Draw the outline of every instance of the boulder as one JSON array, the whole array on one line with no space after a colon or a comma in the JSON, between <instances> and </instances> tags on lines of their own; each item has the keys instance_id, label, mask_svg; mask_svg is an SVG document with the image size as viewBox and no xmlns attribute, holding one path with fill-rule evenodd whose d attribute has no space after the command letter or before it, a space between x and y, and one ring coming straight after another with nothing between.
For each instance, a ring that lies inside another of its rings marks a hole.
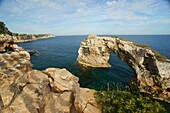
<instances>
[{"instance_id":1,"label":"boulder","mask_svg":"<svg viewBox=\"0 0 170 113\"><path fill-rule=\"evenodd\" d=\"M38 54L40 53L36 50L26 50L30 55L31 56L37 54Z\"/></svg>"},{"instance_id":2,"label":"boulder","mask_svg":"<svg viewBox=\"0 0 170 113\"><path fill-rule=\"evenodd\" d=\"M58 92L68 91L77 92L75 91L79 89L76 88L79 88L79 83L78 85L79 78L75 76L65 69L64 69L48 68L42 72L46 73L51 79L52 77L53 81L51 83L51 87L57 91Z\"/></svg>"}]
</instances>

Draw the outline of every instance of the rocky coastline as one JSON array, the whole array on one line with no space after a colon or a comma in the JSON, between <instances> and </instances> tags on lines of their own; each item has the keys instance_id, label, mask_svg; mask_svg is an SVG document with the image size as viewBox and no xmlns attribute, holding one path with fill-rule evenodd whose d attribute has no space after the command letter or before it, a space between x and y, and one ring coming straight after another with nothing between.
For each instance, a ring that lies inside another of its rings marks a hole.
<instances>
[{"instance_id":1,"label":"rocky coastline","mask_svg":"<svg viewBox=\"0 0 170 113\"><path fill-rule=\"evenodd\" d=\"M4 42L13 40L15 42L25 42L34 41L39 39L50 38L55 37L55 35L51 34L24 34L14 33L9 30L4 23L5 22L1 22L0 20L0 42Z\"/></svg>"},{"instance_id":2,"label":"rocky coastline","mask_svg":"<svg viewBox=\"0 0 170 113\"><path fill-rule=\"evenodd\" d=\"M79 78L75 76L65 69L53 68L48 68L42 71L32 69L32 66L30 62L30 56L28 52L24 51L18 51L20 52L2 53L0 55L0 109L0 113L57 113L101 113L101 112L97 105L94 95L96 91L91 89L85 88L81 88L78 82Z\"/></svg>"},{"instance_id":3,"label":"rocky coastline","mask_svg":"<svg viewBox=\"0 0 170 113\"><path fill-rule=\"evenodd\" d=\"M55 37L55 35L51 34L37 34L39 35L35 34L23 34L13 35L5 34L1 34L0 37L1 42L4 42L12 40L15 42L19 43L22 42L28 42L37 40L42 39Z\"/></svg>"},{"instance_id":4,"label":"rocky coastline","mask_svg":"<svg viewBox=\"0 0 170 113\"><path fill-rule=\"evenodd\" d=\"M4 53L0 53L0 113L37 113L51 113L56 112L63 113L102 113L98 106L96 102L95 95L96 91L91 89L85 88L81 88L78 82L80 79L65 69L53 68L48 68L41 71L32 69L32 65L30 61L30 54L26 51L23 50L18 52ZM158 72L151 75L152 71L153 70L149 70L145 63L141 63L140 57L139 59L140 54L136 57L136 62L133 61L130 55L123 56L131 51L125 52L123 49L125 46L128 50L131 47L127 47L134 43L126 41L111 37L111 39L107 37L98 37L95 35L91 35L82 42L79 50L79 54L78 58L82 55L86 55L80 58L86 58L89 60L91 58L90 54L94 58L99 56L102 61L107 61L101 58L107 58L104 55L110 55L104 52L114 52L106 49L118 47L114 50L116 50L118 56L125 61L131 61L130 66L134 67L136 75L136 79L139 84L138 88L139 88L141 92L147 92L146 87L150 92L153 97L164 101L169 102L169 90L167 90L169 87L169 71L166 71L160 66L167 65L163 67L167 69L170 68L169 64L167 64L169 60L160 62L156 60L159 72L158 76ZM121 44L114 46L110 41L119 40L114 44ZM149 51L151 55L155 55L149 50L146 50L147 55L150 57L147 52ZM79 62L79 58L78 60L79 63L84 62L83 65L86 64L85 60ZM138 60L138 66L143 68L135 68ZM134 50L141 51L142 47ZM95 52L98 51L102 54L101 56ZM107 62L104 63L108 64L102 67L110 66ZM140 52L147 58L143 52ZM96 50L96 47L100 49L100 50ZM88 51L83 49L88 48ZM102 64L99 60L95 60L97 61ZM133 50L133 54L136 55L135 53ZM156 94L158 95L153 95L153 93ZM145 61L145 58L142 60ZM99 64L96 66L99 67ZM135 48L131 48L131 50ZM81 53L86 52L88 53Z\"/></svg>"},{"instance_id":5,"label":"rocky coastline","mask_svg":"<svg viewBox=\"0 0 170 113\"><path fill-rule=\"evenodd\" d=\"M102 113L96 101L95 96L96 91L91 89L86 88L82 88L78 82L79 78L72 74L64 68L63 69L51 67L41 71L39 70L32 69L32 65L30 61L30 55L38 53L38 51L32 50L17 49L20 51L14 52L9 52L3 51L0 55L0 113L67 113ZM115 37L97 37L96 35L92 34L82 41L80 47L78 51L78 56L77 61L85 66L98 67L102 67L107 68L111 66L108 62L111 52L115 53L119 58L127 63L134 71L136 80L136 84L140 92L143 92L149 94L154 98L160 100L170 103L170 60L162 56L156 52L147 47L122 39ZM23 42L34 41L40 39L55 37L53 34L22 34L14 33L10 32L3 22L0 22L1 27L0 38L1 46L3 43L11 40L18 43Z\"/></svg>"},{"instance_id":6,"label":"rocky coastline","mask_svg":"<svg viewBox=\"0 0 170 113\"><path fill-rule=\"evenodd\" d=\"M99 37L94 34L90 35L85 39L81 42L80 47L78 51L78 56L77 60L79 64L81 64L85 66L98 67L102 67L107 68L111 66L108 62L110 55L111 52L115 53L118 57L129 65L134 72L135 84L139 90L141 92L146 93L150 95L154 98L160 100L170 103L170 60L163 56L158 53L147 46L137 44L127 40L115 37Z\"/></svg>"}]
</instances>

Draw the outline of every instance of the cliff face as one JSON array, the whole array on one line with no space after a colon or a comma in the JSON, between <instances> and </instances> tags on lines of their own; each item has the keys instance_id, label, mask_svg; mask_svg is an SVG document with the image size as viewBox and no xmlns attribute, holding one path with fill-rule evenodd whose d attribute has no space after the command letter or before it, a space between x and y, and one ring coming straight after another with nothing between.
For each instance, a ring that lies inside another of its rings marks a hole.
<instances>
[{"instance_id":1,"label":"cliff face","mask_svg":"<svg viewBox=\"0 0 170 113\"><path fill-rule=\"evenodd\" d=\"M81 64L88 66L97 67L109 67L108 61L110 56L111 52L115 53L118 57L129 65L133 70L135 74L137 85L140 91L143 92L150 94L155 98L166 101L170 103L170 61L156 52L145 46L136 44L130 41L123 40L118 38L110 37L98 37L95 35L90 35L84 40L83 40L78 51L78 56L77 61Z\"/></svg>"},{"instance_id":2,"label":"cliff face","mask_svg":"<svg viewBox=\"0 0 170 113\"><path fill-rule=\"evenodd\" d=\"M7 53L0 54L0 109L0 113L57 113L101 113L97 106L94 96L95 91L88 89L84 88L80 88L78 81L78 77L73 75L65 69L51 68L41 71L33 70L31 66L29 54L25 51L21 51L19 52L13 52L9 54Z\"/></svg>"}]
</instances>

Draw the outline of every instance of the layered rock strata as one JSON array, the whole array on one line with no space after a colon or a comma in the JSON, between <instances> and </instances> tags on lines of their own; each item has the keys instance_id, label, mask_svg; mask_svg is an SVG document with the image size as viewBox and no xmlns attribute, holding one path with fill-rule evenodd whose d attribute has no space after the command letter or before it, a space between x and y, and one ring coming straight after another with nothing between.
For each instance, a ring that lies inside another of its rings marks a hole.
<instances>
[{"instance_id":1,"label":"layered rock strata","mask_svg":"<svg viewBox=\"0 0 170 113\"><path fill-rule=\"evenodd\" d=\"M140 91L140 92L144 92L150 94L155 98L165 101L170 103L170 60L163 56L146 46L133 43L133 42L118 38L114 37L96 37L98 36L92 34L82 41L80 47L78 51L78 57L77 59L78 63L82 64L86 66L97 67L110 67L110 65L108 62L110 55L111 52L115 53L119 58L125 62L131 67L135 74L136 82L137 86Z\"/></svg>"},{"instance_id":2,"label":"layered rock strata","mask_svg":"<svg viewBox=\"0 0 170 113\"><path fill-rule=\"evenodd\" d=\"M84 88L80 88L78 81L80 80L75 76L65 69L53 68L48 68L42 71L32 69L31 64L29 60L30 58L29 54L25 51L19 51L21 52L4 53L0 55L0 109L0 113L101 113L96 103L94 96L95 91L88 89Z\"/></svg>"}]
</instances>

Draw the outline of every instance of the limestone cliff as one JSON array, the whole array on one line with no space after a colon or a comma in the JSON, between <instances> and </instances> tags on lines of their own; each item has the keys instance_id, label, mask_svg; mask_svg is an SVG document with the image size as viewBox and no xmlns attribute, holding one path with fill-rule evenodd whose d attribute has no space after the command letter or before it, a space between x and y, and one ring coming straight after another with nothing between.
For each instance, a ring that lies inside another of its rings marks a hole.
<instances>
[{"instance_id":1,"label":"limestone cliff","mask_svg":"<svg viewBox=\"0 0 170 113\"><path fill-rule=\"evenodd\" d=\"M138 87L141 92L144 92L152 95L153 97L170 103L170 60L163 56L146 46L133 43L133 42L114 37L98 37L95 35L89 35L86 39L82 41L80 47L78 51L78 57L77 59L78 63L82 64L86 66L99 67L108 67L110 66L108 62L110 55L111 52L115 53L118 57L129 65L133 70L135 74L137 87Z\"/></svg>"},{"instance_id":2,"label":"limestone cliff","mask_svg":"<svg viewBox=\"0 0 170 113\"><path fill-rule=\"evenodd\" d=\"M25 51L19 51L21 52L4 53L0 55L0 113L102 113L97 106L94 96L95 91L88 89L84 88L80 88L78 81L79 81L78 77L73 75L65 69L53 68L49 68L43 71L33 70L31 66L30 59L30 55Z\"/></svg>"}]
</instances>

